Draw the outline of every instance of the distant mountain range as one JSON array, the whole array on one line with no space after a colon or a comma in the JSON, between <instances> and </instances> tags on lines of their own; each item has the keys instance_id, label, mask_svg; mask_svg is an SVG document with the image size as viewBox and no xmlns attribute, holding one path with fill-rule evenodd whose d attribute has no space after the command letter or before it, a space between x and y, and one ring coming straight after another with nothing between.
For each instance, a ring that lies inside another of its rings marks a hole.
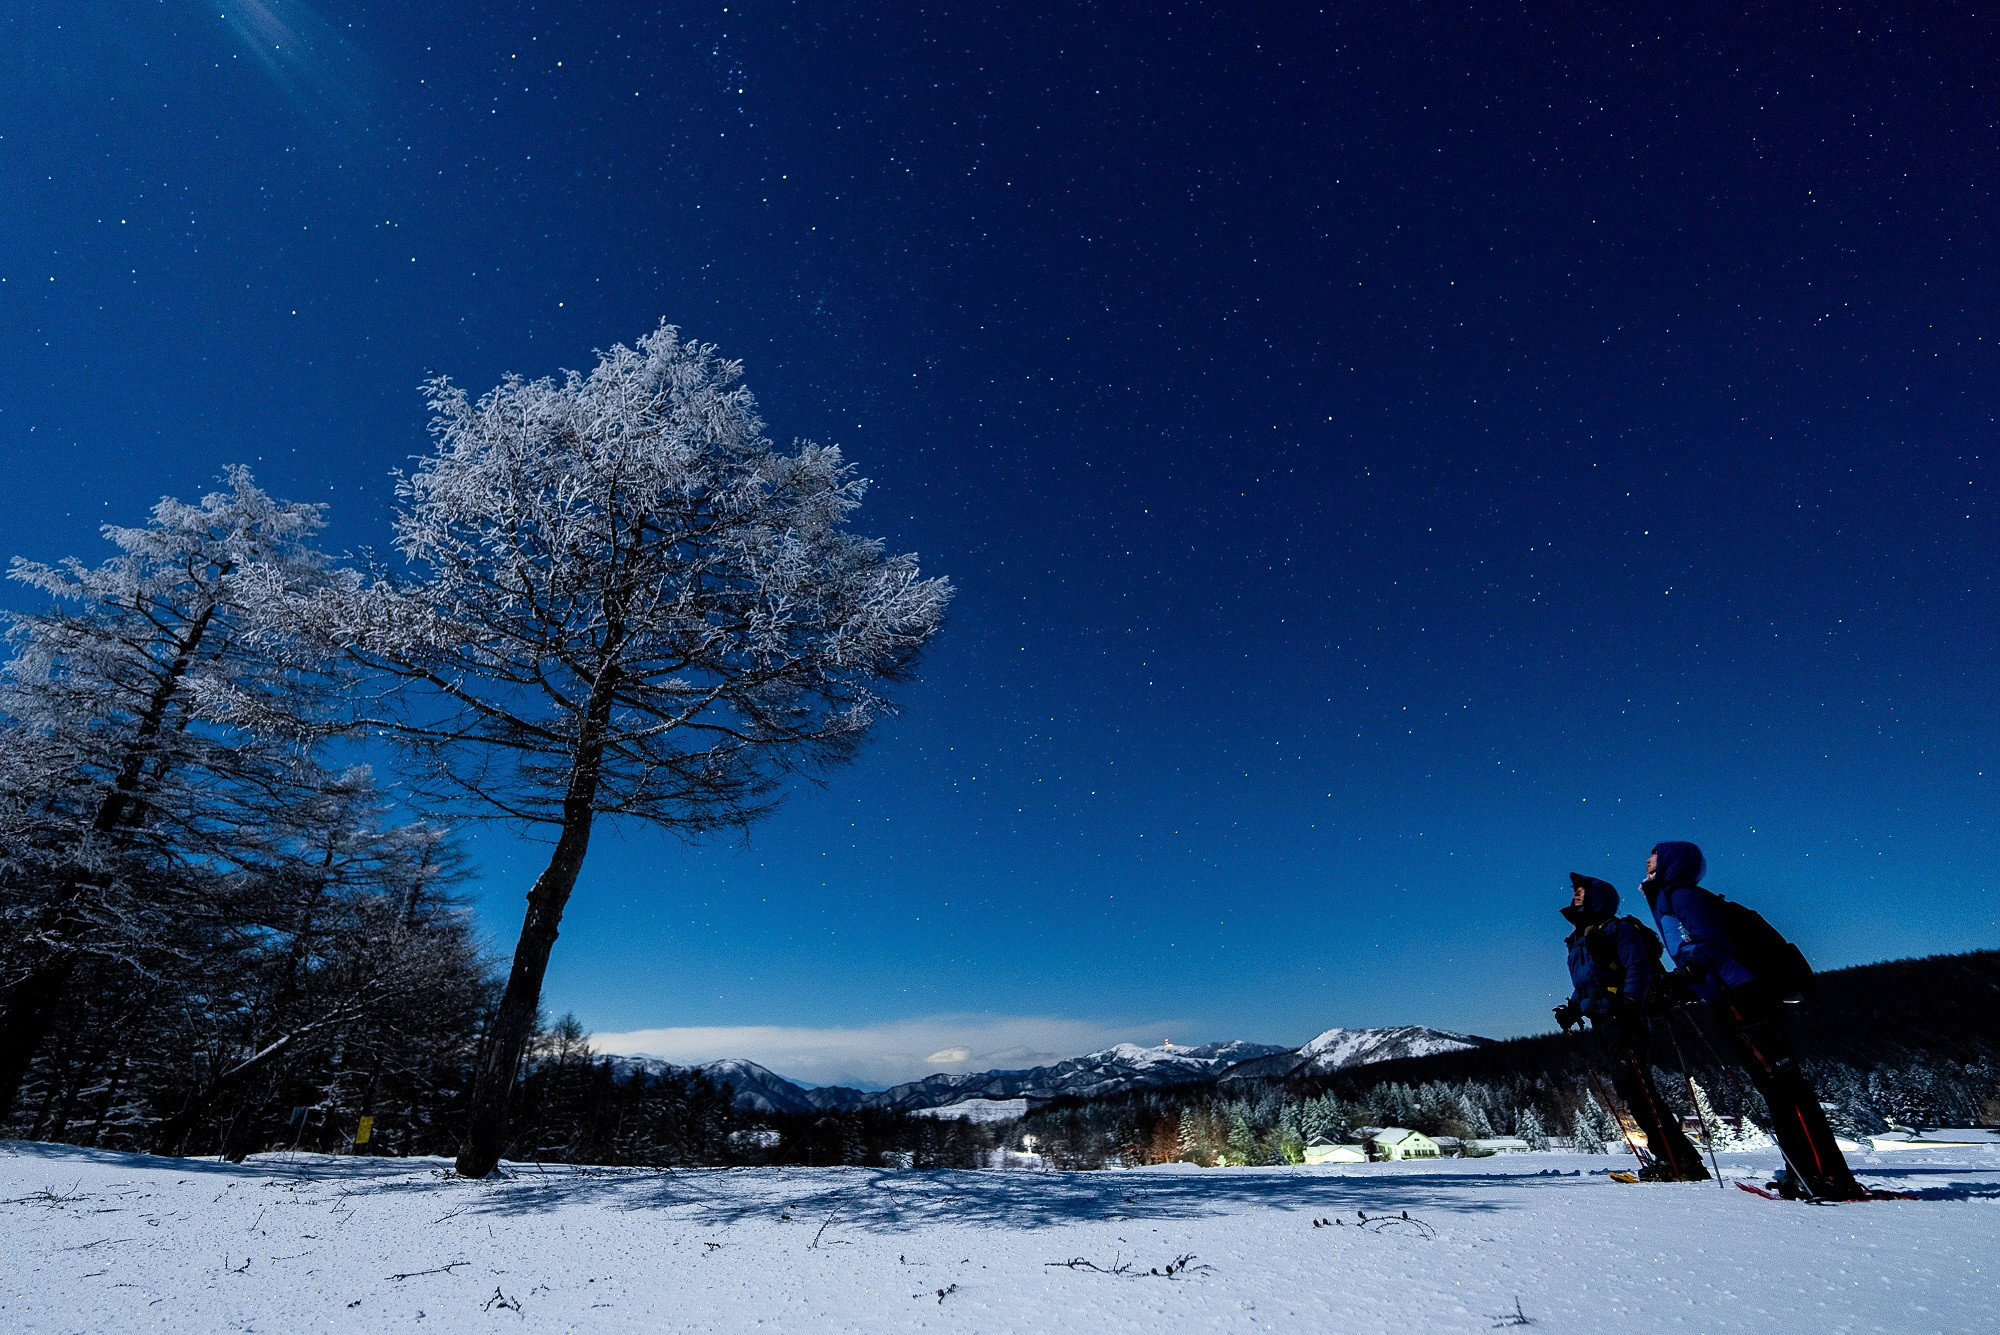
<instances>
[{"instance_id":1,"label":"distant mountain range","mask_svg":"<svg viewBox=\"0 0 2000 1335\"><path fill-rule=\"evenodd\" d=\"M1275 1053L1234 1065L1219 1077L1225 1081L1321 1073L1377 1063L1468 1049L1488 1044L1492 1040L1421 1026L1397 1026L1380 1028L1335 1028L1324 1032L1297 1049Z\"/></svg>"},{"instance_id":2,"label":"distant mountain range","mask_svg":"<svg viewBox=\"0 0 2000 1335\"><path fill-rule=\"evenodd\" d=\"M797 1113L867 1107L915 1111L985 1099L1022 1099L1037 1103L1064 1096L1093 1097L1146 1087L1221 1082L1319 1072L1482 1046L1490 1041L1417 1025L1372 1029L1330 1029L1297 1049L1237 1040L1194 1047L1143 1047L1127 1043L1041 1067L965 1074L935 1074L881 1091L802 1086L748 1060L727 1058L698 1068L712 1079L731 1084L738 1107L762 1112ZM613 1056L609 1059L622 1071L662 1072L678 1068L658 1058Z\"/></svg>"}]
</instances>

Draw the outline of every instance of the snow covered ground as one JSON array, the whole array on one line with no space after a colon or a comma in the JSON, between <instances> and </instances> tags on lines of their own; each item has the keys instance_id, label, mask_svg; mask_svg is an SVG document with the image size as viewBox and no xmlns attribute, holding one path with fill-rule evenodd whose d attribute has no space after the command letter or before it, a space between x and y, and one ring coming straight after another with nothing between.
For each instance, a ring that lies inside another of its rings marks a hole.
<instances>
[{"instance_id":1,"label":"snow covered ground","mask_svg":"<svg viewBox=\"0 0 2000 1335\"><path fill-rule=\"evenodd\" d=\"M0 1330L11 1332L429 1331L1140 1332L1220 1331L1475 1332L1526 1322L1543 1332L2000 1331L2000 1150L1854 1155L1865 1181L1924 1193L1927 1199L1822 1207L1773 1202L1711 1185L1623 1186L1604 1177L1619 1158L1537 1154L1417 1163L1281 1169L1156 1168L1095 1173L912 1173L857 1169L619 1170L510 1168L504 1181L459 1182L441 1162L273 1155L237 1165L0 1142ZM1724 1165L1761 1181L1774 1161L1753 1154Z\"/></svg>"}]
</instances>

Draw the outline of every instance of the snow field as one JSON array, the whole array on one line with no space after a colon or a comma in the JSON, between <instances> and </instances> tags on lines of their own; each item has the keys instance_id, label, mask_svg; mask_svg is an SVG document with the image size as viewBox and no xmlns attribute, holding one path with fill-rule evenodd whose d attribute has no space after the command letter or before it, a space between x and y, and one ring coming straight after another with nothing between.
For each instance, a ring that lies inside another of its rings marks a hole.
<instances>
[{"instance_id":1,"label":"snow field","mask_svg":"<svg viewBox=\"0 0 2000 1335\"><path fill-rule=\"evenodd\" d=\"M1710 1184L1623 1186L1605 1178L1618 1157L1538 1154L1419 1163L1260 1169L1165 1167L1094 1173L904 1172L850 1168L651 1171L509 1166L505 1180L457 1181L442 1161L270 1155L239 1165L14 1142L0 1148L0 1330L15 1332L713 1331L870 1332L1480 1331L1509 1326L1517 1309L1540 1332L2000 1332L2000 1151L1854 1156L1864 1181L1927 1193L1927 1200L1820 1207L1772 1202ZM1724 1159L1724 1169L1762 1182L1776 1161L1751 1154Z\"/></svg>"}]
</instances>

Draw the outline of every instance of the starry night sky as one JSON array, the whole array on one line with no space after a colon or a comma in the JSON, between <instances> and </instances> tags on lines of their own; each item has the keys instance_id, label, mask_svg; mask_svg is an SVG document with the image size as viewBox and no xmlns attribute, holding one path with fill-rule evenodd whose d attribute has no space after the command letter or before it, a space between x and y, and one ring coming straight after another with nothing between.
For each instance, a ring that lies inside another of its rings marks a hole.
<instances>
[{"instance_id":1,"label":"starry night sky","mask_svg":"<svg viewBox=\"0 0 2000 1335\"><path fill-rule=\"evenodd\" d=\"M1566 985L1559 942L1571 868L1635 886L1652 842L1692 837L1710 851L1712 887L1758 904L1823 966L2000 944L1994 852L1996 725L1996 59L1991 19L1948 5L1675 18L1576 6L1014 6L363 4L355 0L177 0L85 8L28 0L0 16L0 422L10 554L103 556L97 523L136 521L159 494L198 495L233 460L281 496L328 501L336 546L384 542L391 470L425 447L419 379L438 370L479 391L509 371L549 375L667 320L741 358L775 436L839 441L877 483L856 522L958 583L954 615L905 711L858 762L732 847L685 850L649 832L600 833L556 953L546 1000L600 1030L716 1025L859 1026L953 1012L1079 1019L1122 1033L1297 1042L1327 1025L1416 1022L1497 1035L1540 1029ZM509 946L540 851L496 832L479 836L481 919Z\"/></svg>"}]
</instances>

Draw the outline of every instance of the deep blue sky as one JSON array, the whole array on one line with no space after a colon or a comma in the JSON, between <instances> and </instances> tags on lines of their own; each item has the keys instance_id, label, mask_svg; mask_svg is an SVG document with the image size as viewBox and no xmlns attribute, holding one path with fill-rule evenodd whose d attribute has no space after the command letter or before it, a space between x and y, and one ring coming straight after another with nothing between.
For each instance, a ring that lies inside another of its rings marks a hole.
<instances>
[{"instance_id":1,"label":"deep blue sky","mask_svg":"<svg viewBox=\"0 0 2000 1335\"><path fill-rule=\"evenodd\" d=\"M390 469L425 447L418 380L436 369L473 388L571 367L665 319L743 359L775 435L839 441L877 483L857 522L957 581L955 614L902 718L823 791L803 794L740 849L681 850L654 834L600 835L557 949L546 1000L599 1030L748 1025L857 1029L955 1012L1067 1020L1093 1032L1298 1041L1331 1024L1421 1022L1498 1035L1540 1028L1564 980L1556 912L1572 867L1633 886L1653 841L1693 837L1711 852L1711 886L1759 904L1823 966L2000 943L1993 836L2000 729L1995 716L1996 64L1991 18L1949 5L1676 18L1564 6L1306 6L366 5L350 0L183 0L81 9L31 0L0 14L0 427L10 552L99 556L98 522L134 522L160 493L197 494L232 460L280 494L328 501L337 545L383 541ZM481 837L481 918L509 946L538 852Z\"/></svg>"}]
</instances>

